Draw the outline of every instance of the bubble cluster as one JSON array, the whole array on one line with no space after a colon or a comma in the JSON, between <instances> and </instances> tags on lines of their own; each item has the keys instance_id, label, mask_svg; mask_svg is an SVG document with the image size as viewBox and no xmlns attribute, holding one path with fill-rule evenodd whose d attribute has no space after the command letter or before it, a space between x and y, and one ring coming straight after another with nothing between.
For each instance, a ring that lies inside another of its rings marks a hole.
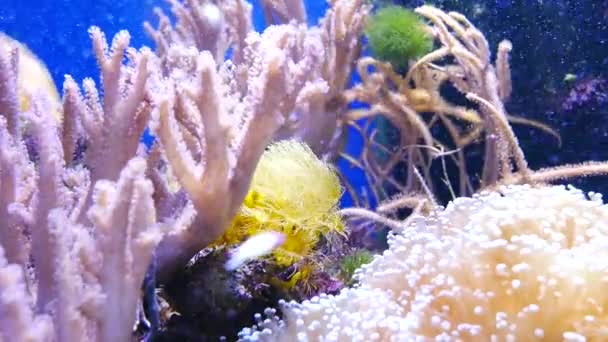
<instances>
[{"instance_id":1,"label":"bubble cluster","mask_svg":"<svg viewBox=\"0 0 608 342\"><path fill-rule=\"evenodd\" d=\"M458 198L433 217L421 218L408 229L391 236L389 249L358 271L359 285L334 296L320 296L302 303L282 303L283 320L278 318L275 311L267 311L265 319L260 316L257 326L241 331L241 340L286 341L374 341L434 340L447 341L465 340L496 341L535 340L568 341L603 340L608 337L608 293L605 289L608 282L608 210L599 194L585 194L576 188L560 186L545 187L509 186L494 192L481 193L471 198Z\"/></svg>"}]
</instances>

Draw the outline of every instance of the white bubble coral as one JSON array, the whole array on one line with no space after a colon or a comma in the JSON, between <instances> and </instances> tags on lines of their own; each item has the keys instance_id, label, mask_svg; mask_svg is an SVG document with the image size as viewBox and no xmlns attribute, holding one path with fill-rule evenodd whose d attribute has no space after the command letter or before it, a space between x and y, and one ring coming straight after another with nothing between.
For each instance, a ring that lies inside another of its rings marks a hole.
<instances>
[{"instance_id":1,"label":"white bubble coral","mask_svg":"<svg viewBox=\"0 0 608 342\"><path fill-rule=\"evenodd\" d=\"M256 329L245 329L241 334L242 340L323 341L399 341L438 339L444 341L528 341L535 340L558 341L608 340L608 208L597 193L587 196L579 190L560 186L535 188L527 186L510 186L491 193L483 193L472 198L459 198L433 218L421 218L409 229L391 237L389 249L359 272L360 286L345 290L336 296L323 296L307 302L283 304L284 322L275 317L259 323Z\"/></svg>"}]
</instances>

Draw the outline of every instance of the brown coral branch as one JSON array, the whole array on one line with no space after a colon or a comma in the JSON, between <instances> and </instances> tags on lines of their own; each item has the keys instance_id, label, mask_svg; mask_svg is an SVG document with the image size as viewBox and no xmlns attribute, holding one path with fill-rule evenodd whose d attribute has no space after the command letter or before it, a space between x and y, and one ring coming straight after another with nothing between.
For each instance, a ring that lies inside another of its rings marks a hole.
<instances>
[{"instance_id":1,"label":"brown coral branch","mask_svg":"<svg viewBox=\"0 0 608 342\"><path fill-rule=\"evenodd\" d=\"M271 25L284 24L294 20L299 23L306 23L307 17L303 0L262 0L261 2L263 7L266 24Z\"/></svg>"}]
</instances>

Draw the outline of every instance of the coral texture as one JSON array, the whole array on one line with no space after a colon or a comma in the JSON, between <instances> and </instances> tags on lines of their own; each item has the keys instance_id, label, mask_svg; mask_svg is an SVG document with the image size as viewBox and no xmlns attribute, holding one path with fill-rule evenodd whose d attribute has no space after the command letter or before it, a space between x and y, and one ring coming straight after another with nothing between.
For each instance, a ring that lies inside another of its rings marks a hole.
<instances>
[{"instance_id":1,"label":"coral texture","mask_svg":"<svg viewBox=\"0 0 608 342\"><path fill-rule=\"evenodd\" d=\"M0 316L0 338L7 340L37 341L41 340L78 341L87 340L124 341L130 338L140 295L140 287L156 246L163 236L156 222L156 212L152 196L154 186L146 177L146 160L135 155L141 132L145 126L148 110L144 86L147 76L147 59L150 51L128 49L129 35L123 31L116 36L110 54L104 35L96 28L92 28L90 32L103 76L104 96L101 100L92 80L84 80L86 98L81 97L77 84L68 76L65 83L62 113L63 120L57 120L45 94L31 94L31 104L27 111L21 111L18 94L19 66L19 49L15 45L0 53L0 247L2 280L0 284L1 311ZM77 142L84 138L90 145L83 153L77 153ZM129 55L129 65L121 63L125 52ZM119 138L109 140L110 133Z\"/></svg>"},{"instance_id":2,"label":"coral texture","mask_svg":"<svg viewBox=\"0 0 608 342\"><path fill-rule=\"evenodd\" d=\"M285 324L273 319L259 324L262 331L244 331L243 339L258 337L363 340L470 336L573 338L583 335L600 338L606 300L599 289L605 280L604 267L606 211L595 194L590 202L579 192L540 184L569 177L607 174L608 163L597 162L532 171L528 166L503 104L511 94L508 41L501 42L495 59L483 34L460 13L446 13L429 5L417 8L439 46L412 65L404 78L385 64L366 57L357 62L364 84L347 92L353 66L359 58L365 19L371 8L365 0L329 0L329 9L317 25L308 26L302 0L268 0L261 2L270 27L256 33L251 22L251 6L246 0L168 0L175 21L158 9L159 27L145 26L157 45L155 50L131 48L129 33L118 32L110 45L99 27L89 29L101 76L98 86L89 77L80 84L68 75L63 85L61 116L57 114L53 96L22 86L19 45L12 41L0 48L0 341L127 341L133 339L134 325L143 326L149 341L159 329L157 317L141 307L142 285L148 290L145 302L154 304L155 277L164 286L200 251L223 235L241 208L251 186L263 185L264 179L255 179L256 168L270 141L290 138L307 143L318 157L328 162L344 157L368 173L377 200L387 182L403 195L373 213L360 208L341 211L397 230L388 251L362 270L358 287L303 303L285 305ZM437 121L451 129L462 194L474 193L465 164L464 148L485 135L485 156L480 187L488 189L505 184L530 183L536 187L513 187L456 201L443 212L433 196L429 168L434 157L450 155L429 129ZM401 143L391 151L375 143L369 119L382 114L401 130ZM342 152L347 137L345 127L363 121L364 155L349 159ZM304 294L337 290L339 283L328 273L316 271L298 291ZM321 187L326 196L316 208L333 206L340 189L334 176L327 183L296 179L294 187ZM441 97L440 86L449 83L478 108L470 109L452 105ZM207 272L199 280L211 286L230 286L234 279ZM411 204L417 214L404 221L389 217L404 203ZM407 184L393 180L390 170L406 163ZM149 150L139 143L146 128L158 138ZM343 228L333 210L323 223L326 228ZM366 158L373 147L383 151L385 165ZM372 108L347 113L349 102L364 101ZM286 282L295 282L311 269L302 267ZM301 213L297 197L282 205ZM323 249L340 247L328 240ZM241 297L253 299L256 288ZM217 311L217 317L234 317ZM228 301L220 312L236 302ZM318 229L311 240L320 239Z\"/></svg>"},{"instance_id":3,"label":"coral texture","mask_svg":"<svg viewBox=\"0 0 608 342\"><path fill-rule=\"evenodd\" d=\"M276 317L260 321L256 330L245 329L240 337L244 340L317 341L396 341L438 339L445 340L531 340L538 339L576 341L605 339L607 295L604 289L608 280L608 208L598 194L585 195L582 191L562 186L545 187L505 186L494 192L483 192L470 198L458 198L441 211L427 218L419 217L408 227L390 238L390 248L358 272L359 285L334 296L324 295L302 303L283 303L283 322Z\"/></svg>"},{"instance_id":4,"label":"coral texture","mask_svg":"<svg viewBox=\"0 0 608 342\"><path fill-rule=\"evenodd\" d=\"M163 282L185 266L192 256L218 238L229 225L244 200L259 159L270 141L280 136L315 142L322 141L318 151L327 151L337 129L337 117L346 105L335 100L348 84L353 63L359 54L363 20L370 7L361 0L335 0L318 26L307 27L302 1L264 2L267 12L284 21L257 33L251 24L251 5L244 0L210 1L168 1L176 18L175 24L159 10L159 30L146 26L157 44L155 53L146 47L139 50L130 47L130 35L121 30L109 45L99 27L89 29L101 76L99 86L89 77L79 85L70 75L65 78L59 116L53 91L38 91L24 85L37 86L19 65L20 58L37 62L18 42L1 38L0 58L0 340L130 341L141 304L141 287L149 267ZM159 139L149 151L139 144L141 136L147 128ZM36 64L43 76L48 73L40 62Z\"/></svg>"},{"instance_id":5,"label":"coral texture","mask_svg":"<svg viewBox=\"0 0 608 342\"><path fill-rule=\"evenodd\" d=\"M273 251L273 259L278 265L289 266L296 262L313 255L315 247L323 235L335 233L343 233L344 226L337 211L339 201L342 191L338 177L332 167L317 158L307 146L296 141L290 140L276 143L269 146L257 166L248 195L231 225L217 242L229 244L240 243L248 237L261 232L279 232L285 235L285 241Z\"/></svg>"},{"instance_id":6,"label":"coral texture","mask_svg":"<svg viewBox=\"0 0 608 342\"><path fill-rule=\"evenodd\" d=\"M158 31L147 25L148 30L156 42L161 72L150 85L158 95L153 127L159 138L158 159L165 164L181 186L180 192L159 191L158 206L169 207L174 214L163 220L173 228L158 248L159 275L164 279L190 259L195 253L220 237L238 211L247 193L257 164L265 148L274 139L293 138L308 143L318 155L332 154L340 134L338 115L346 108L338 99L348 83L353 63L358 56L364 17L370 8L361 1L335 0L317 26L309 27L298 20L276 23L260 33L253 31L250 16L251 6L243 0L230 0L220 4L170 1L178 22L172 27L167 17L159 11L160 21ZM298 1L265 2L266 10L284 13L303 7L294 5ZM159 189L166 188L167 173L158 171L153 163L153 176ZM174 198L185 192L191 201L185 206L176 206ZM232 51L230 59L225 61L229 47ZM290 16L301 18L297 11Z\"/></svg>"}]
</instances>

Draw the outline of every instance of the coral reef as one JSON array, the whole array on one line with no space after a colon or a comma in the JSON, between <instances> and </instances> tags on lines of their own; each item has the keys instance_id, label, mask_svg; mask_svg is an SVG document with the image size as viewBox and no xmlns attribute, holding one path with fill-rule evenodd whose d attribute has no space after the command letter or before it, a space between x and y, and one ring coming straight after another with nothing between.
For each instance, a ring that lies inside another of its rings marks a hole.
<instances>
[{"instance_id":1,"label":"coral reef","mask_svg":"<svg viewBox=\"0 0 608 342\"><path fill-rule=\"evenodd\" d=\"M130 36L125 30L116 34L110 46L100 28L89 29L101 76L99 85L88 77L80 84L66 75L61 105L47 87L44 67L15 41L3 39L0 54L0 341L117 341L167 339L205 340L233 336L238 326L251 324L251 314L281 298L299 300L320 296L308 302L283 304L284 321L274 316L239 335L244 339L395 339L472 336L571 338L601 336L605 299L599 289L605 275L604 261L606 210L597 196L547 185L566 178L607 174L608 163L594 162L532 170L511 124L522 123L555 135L548 125L509 114L503 105L512 95L509 55L511 42L501 41L494 59L485 36L464 15L427 6L416 8L422 31L434 39L434 49L415 60L402 56L408 71L401 75L389 64L361 55L364 28L371 6L365 0L330 0L324 18L310 26L302 0L262 0L268 26L263 32L253 31L251 4L244 0L168 0L170 15L157 8L158 25L144 25L156 44L155 50L130 48ZM267 256L225 267L232 245L271 231L286 238L284 246L259 247ZM342 290L356 268L368 260L360 249L369 225L392 229L389 249L354 276L360 285ZM372 188L370 195L358 192L343 175L335 175L330 164L342 161L362 169ZM400 133L395 147L379 141L373 123L381 115ZM444 211L435 189L443 182L453 196L477 196L457 199ZM342 182L359 206L336 211ZM351 156L346 147L353 133L363 136L363 153ZM36 76L29 76L19 62L21 56L40 69ZM156 137L152 146L142 146L139 139L147 129ZM453 103L440 89L449 84L461 98ZM363 82L350 88L349 83L355 67ZM156 295L158 288L167 302L159 314ZM441 161L443 181L431 171ZM480 168L470 169L469 158L477 158ZM349 105L359 102L370 106L353 110ZM448 175L446 162L454 167L456 177ZM340 234L349 229L355 233L348 240ZM535 316L541 308L549 313L542 319ZM395 169L403 170L404 180L395 176ZM369 208L372 200L381 202L377 209ZM439 125L447 134L435 134ZM293 140L272 145L274 140Z\"/></svg>"},{"instance_id":2,"label":"coral reef","mask_svg":"<svg viewBox=\"0 0 608 342\"><path fill-rule=\"evenodd\" d=\"M421 140L421 146L434 147L434 140L419 112L432 111L439 115L451 112L458 119L480 124L470 135L486 134L481 193L456 199L444 210L437 202L427 182L428 174L420 172L413 160L420 161L419 147L409 149L408 164L419 187L421 195L409 196L410 187L401 187L402 195L384 203L375 212L359 208L342 209L343 214L389 226L393 231L389 249L360 270L358 286L343 290L336 296L324 295L302 302L282 302L282 320L271 307L258 317L258 324L241 332L240 340L374 340L393 341L427 339L520 339L541 338L574 340L586 337L602 338L605 300L600 289L607 274L604 260L595 258L604 249L606 209L598 194L590 194L591 202L580 191L548 186L547 182L583 175L605 174L608 170L606 163L567 165L534 171L530 169L509 121L503 102L511 95L508 60L509 42L499 44L496 66L490 65L488 45L483 35L460 13L446 13L428 5L415 10L430 20L441 47L413 63L404 80L388 66L369 59L359 62L377 67L374 73L363 74L364 86L354 88L355 96L378 105L367 110L352 112L353 120L382 114L400 124L399 128ZM441 99L436 83L423 83L426 81L451 83L479 108L475 112L451 106ZM413 213L405 220L391 219L391 211L400 206L414 207ZM390 181L385 170L376 171L365 158L362 167ZM459 141L461 132L453 125L452 139ZM457 64L436 65L447 57ZM403 150L415 144L414 140L400 145ZM397 90L386 85L386 81L395 83ZM529 184L523 186L503 185L519 183ZM537 316L545 308L551 312Z\"/></svg>"},{"instance_id":3,"label":"coral reef","mask_svg":"<svg viewBox=\"0 0 608 342\"><path fill-rule=\"evenodd\" d=\"M24 77L18 63L21 47L12 40L0 50L0 274L0 338L10 340L70 340L125 341L131 339L137 316L143 317L140 307L142 282L150 264L161 283L166 283L200 250L217 239L230 224L246 196L259 159L270 141L283 135L308 142L321 154L332 154L334 138L340 136L337 117L347 106L338 99L348 83L353 64L359 53L363 19L370 8L361 1L334 0L324 19L314 28L286 18L305 18L300 6L283 6L277 1L264 4L269 12L280 11L285 21L258 33L252 30L251 7L246 1L236 0L217 4L207 1L169 1L178 20L174 26L160 10L159 31L147 27L157 43L156 51L129 48L129 34L123 30L115 36L110 48L100 28L89 29L101 74L100 87L87 77L80 87L70 75L65 78L60 120L54 117L53 98L20 85ZM140 136L149 127L159 139L149 152L139 144ZM29 100L29 106L20 106L21 91ZM224 59L230 49L231 59Z\"/></svg>"},{"instance_id":4,"label":"coral reef","mask_svg":"<svg viewBox=\"0 0 608 342\"><path fill-rule=\"evenodd\" d=\"M204 11L199 11L199 4L193 0L183 4L172 1L173 11L178 19L175 27L171 28L167 17L160 12L159 30L147 27L157 42L162 74L155 86L164 90L158 92L158 116L155 120L155 130L159 139L159 158L169 164L172 172L192 201L171 219L172 232L162 241L157 254L161 280L186 262L199 250L216 240L229 225L246 195L258 161L270 139L289 137L306 142L319 155L331 155L340 136L337 117L346 107L337 100L348 81L353 63L359 52L359 39L368 7L361 1L332 1L330 9L316 27L309 27L296 21L270 26L261 34L251 30L250 5L242 0L233 0L218 5L207 3ZM213 16L207 17L213 7L222 14L220 22ZM172 202L173 193L166 191L160 201ZM211 49L208 45L207 37L217 37L218 42ZM232 51L230 60L223 60L229 46ZM162 185L164 178L162 174L155 176ZM278 1L269 4L271 10L278 6Z\"/></svg>"},{"instance_id":5,"label":"coral reef","mask_svg":"<svg viewBox=\"0 0 608 342\"><path fill-rule=\"evenodd\" d=\"M97 28L90 31L103 73L104 97L101 101L93 82L85 79L86 99L82 98L75 82L68 77L65 82L62 122L56 121L46 96L32 96L31 109L21 113L17 90L19 49L15 46L0 52L0 136L1 151L0 240L2 253L0 290L3 312L0 316L0 336L9 340L129 340L140 295L140 287L156 246L162 238L162 233L156 223L156 213L152 196L154 186L146 177L146 161L134 153L146 120L145 88L147 51L129 50L131 65L121 65L130 37L124 32L118 34L113 44L113 56L107 55L106 40ZM90 145L80 160L75 160L76 140L85 135ZM27 137L37 153L33 161L25 150ZM109 134L119 135L123 139L108 139ZM22 117L27 119L27 126L22 126Z\"/></svg>"}]
</instances>

